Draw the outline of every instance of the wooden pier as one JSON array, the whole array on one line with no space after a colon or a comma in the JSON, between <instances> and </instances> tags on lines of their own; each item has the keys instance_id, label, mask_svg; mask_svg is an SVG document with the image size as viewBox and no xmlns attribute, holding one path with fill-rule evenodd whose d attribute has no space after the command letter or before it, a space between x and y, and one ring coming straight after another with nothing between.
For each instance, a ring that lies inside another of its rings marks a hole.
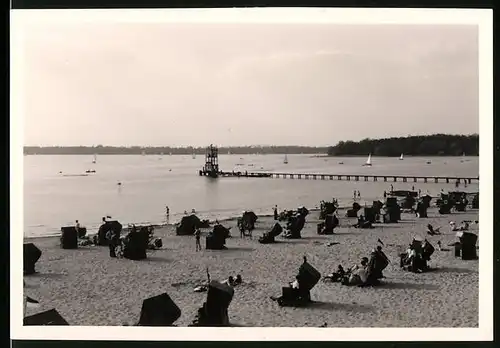
<instances>
[{"instance_id":1,"label":"wooden pier","mask_svg":"<svg viewBox=\"0 0 500 348\"><path fill-rule=\"evenodd\" d=\"M318 180L360 181L367 181L376 182L380 181L385 182L411 182L415 183L419 182L428 183L452 183L461 182L470 184L473 182L479 182L479 177L465 177L443 176L400 175L377 175L355 174L319 174L315 173L311 174L305 173L290 173L268 172L223 172L222 171L218 172L218 177L231 177L254 178L272 178L295 179ZM201 170L199 175L203 175Z\"/></svg>"},{"instance_id":2,"label":"wooden pier","mask_svg":"<svg viewBox=\"0 0 500 348\"><path fill-rule=\"evenodd\" d=\"M206 150L205 161L205 166L199 172L199 176L208 176L212 178L223 177L261 178L307 179L318 180L361 181L369 182L370 181L375 182L379 181L388 182L411 182L415 183L420 182L429 183L427 182L442 183L460 183L462 182L471 184L474 181L479 182L479 177L428 176L416 175L387 175L347 174L324 174L292 173L236 171L226 172L219 170L218 155L218 150L216 146L210 145Z\"/></svg>"}]
</instances>

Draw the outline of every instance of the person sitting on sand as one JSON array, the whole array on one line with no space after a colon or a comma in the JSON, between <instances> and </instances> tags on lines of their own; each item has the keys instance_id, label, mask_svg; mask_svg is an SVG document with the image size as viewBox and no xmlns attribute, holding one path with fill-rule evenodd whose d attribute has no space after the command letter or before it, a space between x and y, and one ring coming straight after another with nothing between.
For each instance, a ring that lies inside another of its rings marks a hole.
<instances>
[{"instance_id":1,"label":"person sitting on sand","mask_svg":"<svg viewBox=\"0 0 500 348\"><path fill-rule=\"evenodd\" d=\"M224 285L225 284L232 287L235 285L234 280L235 279L231 276L230 275L226 281L224 281Z\"/></svg>"},{"instance_id":2,"label":"person sitting on sand","mask_svg":"<svg viewBox=\"0 0 500 348\"><path fill-rule=\"evenodd\" d=\"M242 278L240 274L237 274L236 279L234 281L234 285L238 285L242 283Z\"/></svg>"},{"instance_id":3,"label":"person sitting on sand","mask_svg":"<svg viewBox=\"0 0 500 348\"><path fill-rule=\"evenodd\" d=\"M439 227L436 229L435 230L431 224L428 224L427 227L427 234L431 235L435 235L440 234L439 229L440 231L440 227Z\"/></svg>"},{"instance_id":4,"label":"person sitting on sand","mask_svg":"<svg viewBox=\"0 0 500 348\"><path fill-rule=\"evenodd\" d=\"M366 275L366 279L363 280L363 277L360 275L362 282L359 286L363 287L366 286L371 286L379 284L379 279L383 277L381 270L383 265L380 260L380 256L377 255L377 250L373 249L370 255L370 258L365 268Z\"/></svg>"},{"instance_id":5,"label":"person sitting on sand","mask_svg":"<svg viewBox=\"0 0 500 348\"><path fill-rule=\"evenodd\" d=\"M333 282L341 281L347 274L347 273L342 266L343 265L339 265L336 271L328 275L323 279L325 280L329 280Z\"/></svg>"},{"instance_id":6,"label":"person sitting on sand","mask_svg":"<svg viewBox=\"0 0 500 348\"><path fill-rule=\"evenodd\" d=\"M356 266L351 273L348 281L349 285L359 285L363 284L367 281L368 277L367 268L368 260L369 259L365 257L361 260L361 264L360 266Z\"/></svg>"},{"instance_id":7,"label":"person sitting on sand","mask_svg":"<svg viewBox=\"0 0 500 348\"><path fill-rule=\"evenodd\" d=\"M365 222L364 216L363 215L359 215L357 223L353 226L357 228L358 228L362 227Z\"/></svg>"}]
</instances>

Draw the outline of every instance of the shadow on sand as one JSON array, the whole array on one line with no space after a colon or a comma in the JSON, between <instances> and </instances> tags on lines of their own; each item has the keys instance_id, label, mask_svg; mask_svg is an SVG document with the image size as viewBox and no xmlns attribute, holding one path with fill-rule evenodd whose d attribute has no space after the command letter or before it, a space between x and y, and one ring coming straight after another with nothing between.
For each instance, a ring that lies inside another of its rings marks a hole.
<instances>
[{"instance_id":1,"label":"shadow on sand","mask_svg":"<svg viewBox=\"0 0 500 348\"><path fill-rule=\"evenodd\" d=\"M390 282L384 282L379 285L375 288L396 289L402 289L423 290L435 290L439 289L439 286L433 284L415 283L410 283Z\"/></svg>"},{"instance_id":2,"label":"shadow on sand","mask_svg":"<svg viewBox=\"0 0 500 348\"><path fill-rule=\"evenodd\" d=\"M437 268L431 269L428 271L432 272L439 273L477 273L479 272L469 269L465 268L451 267L441 267Z\"/></svg>"},{"instance_id":3,"label":"shadow on sand","mask_svg":"<svg viewBox=\"0 0 500 348\"><path fill-rule=\"evenodd\" d=\"M227 249L221 250L215 250L205 249L205 251L220 251L225 253L233 251L240 251L247 252L251 252L255 250L255 248L247 247L241 247L231 246L227 246Z\"/></svg>"},{"instance_id":4,"label":"shadow on sand","mask_svg":"<svg viewBox=\"0 0 500 348\"><path fill-rule=\"evenodd\" d=\"M37 278L56 279L61 279L66 276L67 276L67 274L61 273L44 273L36 272L36 273L28 275L24 275L24 277L29 278Z\"/></svg>"},{"instance_id":5,"label":"shadow on sand","mask_svg":"<svg viewBox=\"0 0 500 348\"><path fill-rule=\"evenodd\" d=\"M319 309L335 311L340 310L340 311L361 312L370 312L374 311L374 307L370 305L353 304L343 303L326 302L320 301L314 301L305 308L312 309Z\"/></svg>"},{"instance_id":6,"label":"shadow on sand","mask_svg":"<svg viewBox=\"0 0 500 348\"><path fill-rule=\"evenodd\" d=\"M147 261L162 263L168 263L172 262L172 259L166 258L167 257L155 256L148 256Z\"/></svg>"}]
</instances>

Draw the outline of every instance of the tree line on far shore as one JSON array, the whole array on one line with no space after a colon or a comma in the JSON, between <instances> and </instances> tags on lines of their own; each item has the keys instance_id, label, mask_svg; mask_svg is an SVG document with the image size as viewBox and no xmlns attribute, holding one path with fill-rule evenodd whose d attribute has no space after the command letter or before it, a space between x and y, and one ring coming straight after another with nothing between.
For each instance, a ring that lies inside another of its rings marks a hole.
<instances>
[{"instance_id":1,"label":"tree line on far shore","mask_svg":"<svg viewBox=\"0 0 500 348\"><path fill-rule=\"evenodd\" d=\"M479 134L465 135L457 135L435 134L431 135L402 137L396 137L380 139L365 139L357 142L351 141L341 141L336 145L328 148L328 155L333 156L366 156L370 154L377 156L395 157L402 154L412 156L459 156L464 154L468 156L479 156Z\"/></svg>"},{"instance_id":2,"label":"tree line on far shore","mask_svg":"<svg viewBox=\"0 0 500 348\"><path fill-rule=\"evenodd\" d=\"M206 147L145 147L135 146L127 147L105 146L100 145L96 146L54 146L50 147L24 146L24 154L29 155L101 155L139 155L143 154L150 155L170 155L190 155L194 154L203 156L206 152ZM327 154L327 147L289 146L239 146L237 147L218 147L219 154L308 154Z\"/></svg>"},{"instance_id":3,"label":"tree line on far shore","mask_svg":"<svg viewBox=\"0 0 500 348\"><path fill-rule=\"evenodd\" d=\"M375 156L398 156L402 153L409 156L459 156L463 154L470 156L479 156L479 134L463 135L434 134L430 135L386 138L382 139L366 139L359 141L341 141L334 146L328 147L294 146L249 146L219 147L220 154L295 154L307 154L316 155L327 154L331 156L366 156L370 153ZM143 154L152 155L193 155L204 155L207 147L174 147L108 146L98 145L96 146L53 146L49 147L29 146L24 146L24 154L29 155L137 155Z\"/></svg>"}]
</instances>

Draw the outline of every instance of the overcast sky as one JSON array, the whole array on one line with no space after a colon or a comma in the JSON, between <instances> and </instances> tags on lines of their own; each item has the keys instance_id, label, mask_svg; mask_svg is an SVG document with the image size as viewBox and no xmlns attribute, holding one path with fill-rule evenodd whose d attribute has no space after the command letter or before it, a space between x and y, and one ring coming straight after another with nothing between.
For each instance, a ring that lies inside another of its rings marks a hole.
<instances>
[{"instance_id":1,"label":"overcast sky","mask_svg":"<svg viewBox=\"0 0 500 348\"><path fill-rule=\"evenodd\" d=\"M326 146L345 140L436 133L479 133L478 100L478 32L475 26L434 26L306 24L137 24L53 23L25 25L23 41L24 70L25 145L102 145L202 146L212 143L223 145L284 144Z\"/></svg>"}]
</instances>

